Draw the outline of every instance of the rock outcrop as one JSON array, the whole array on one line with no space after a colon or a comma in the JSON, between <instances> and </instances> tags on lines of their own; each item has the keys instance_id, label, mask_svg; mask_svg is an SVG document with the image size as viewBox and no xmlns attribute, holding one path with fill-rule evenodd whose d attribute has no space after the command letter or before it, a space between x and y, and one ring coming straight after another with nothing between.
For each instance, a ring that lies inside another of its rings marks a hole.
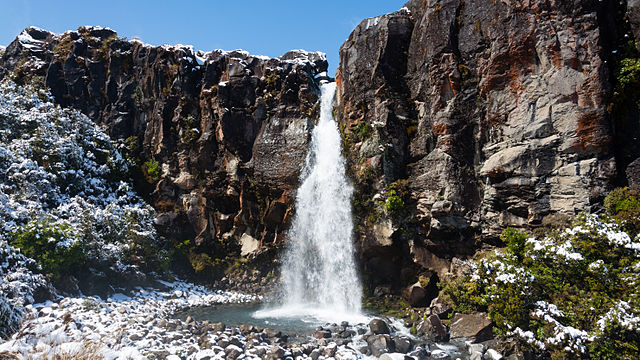
<instances>
[{"instance_id":1,"label":"rock outcrop","mask_svg":"<svg viewBox=\"0 0 640 360\"><path fill-rule=\"evenodd\" d=\"M326 71L327 63L324 54L295 50L277 58L250 55L243 51L195 52L188 46L153 46L119 37L110 28L84 27L59 35L33 27L28 27L8 46L0 59L0 78L10 76L17 82L38 82L50 88L58 104L79 109L105 128L137 165L137 187L158 212L155 224L174 246L186 240L192 239L191 262L206 267L209 259L233 254L254 255L268 244L276 244L282 240L280 235L290 221L299 176L318 109L317 101L319 90L315 77Z\"/></svg>"},{"instance_id":2,"label":"rock outcrop","mask_svg":"<svg viewBox=\"0 0 640 360\"><path fill-rule=\"evenodd\" d=\"M447 272L451 256L470 254L484 243L494 243L505 226L534 229L556 214L570 215L594 209L610 189L624 177L625 166L638 157L637 140L621 129L638 129L638 116L613 121L610 108L613 85L610 56L624 38L624 10L614 1L569 1L411 0L400 11L362 21L339 50L341 58L337 75L339 112L350 166L356 189L354 208L360 222L358 244L365 268L378 274L378 282L392 282L394 277L411 273L411 260L442 275ZM403 263L405 268L391 265Z\"/></svg>"}]
</instances>

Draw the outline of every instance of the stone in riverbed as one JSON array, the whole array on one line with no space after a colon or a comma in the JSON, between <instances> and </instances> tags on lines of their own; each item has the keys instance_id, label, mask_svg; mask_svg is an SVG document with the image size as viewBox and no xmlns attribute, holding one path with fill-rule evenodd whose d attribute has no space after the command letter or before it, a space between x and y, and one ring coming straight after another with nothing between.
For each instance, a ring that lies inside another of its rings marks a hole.
<instances>
[{"instance_id":1,"label":"stone in riverbed","mask_svg":"<svg viewBox=\"0 0 640 360\"><path fill-rule=\"evenodd\" d=\"M447 331L440 319L437 315L430 315L427 319L423 320L418 324L417 328L417 332L419 336L424 336L428 339L432 341L441 341L446 340L447 336Z\"/></svg>"},{"instance_id":2,"label":"stone in riverbed","mask_svg":"<svg viewBox=\"0 0 640 360\"><path fill-rule=\"evenodd\" d=\"M282 337L282 333L279 330L271 328L265 328L263 331L263 332L267 337L272 338L278 338Z\"/></svg>"},{"instance_id":3,"label":"stone in riverbed","mask_svg":"<svg viewBox=\"0 0 640 360\"><path fill-rule=\"evenodd\" d=\"M234 345L230 345L225 348L224 352L226 356L224 357L229 360L233 359L233 360L237 359L237 357L243 353L242 349Z\"/></svg>"},{"instance_id":4,"label":"stone in riverbed","mask_svg":"<svg viewBox=\"0 0 640 360\"><path fill-rule=\"evenodd\" d=\"M230 345L230 341L226 338L220 338L218 341L218 345L223 348L226 348Z\"/></svg>"},{"instance_id":5,"label":"stone in riverbed","mask_svg":"<svg viewBox=\"0 0 640 360\"><path fill-rule=\"evenodd\" d=\"M334 357L336 353L338 344L334 343L330 343L325 347L323 351L323 355L327 357Z\"/></svg>"},{"instance_id":6,"label":"stone in riverbed","mask_svg":"<svg viewBox=\"0 0 640 360\"><path fill-rule=\"evenodd\" d=\"M316 331L311 335L315 338L319 339L326 338L330 338L331 336L331 332L328 330L318 330L320 331Z\"/></svg>"},{"instance_id":7,"label":"stone in riverbed","mask_svg":"<svg viewBox=\"0 0 640 360\"><path fill-rule=\"evenodd\" d=\"M395 352L395 345L393 341L389 335L385 334L381 334L377 335L370 336L367 340L371 354L376 357L380 357L382 354L386 353Z\"/></svg>"},{"instance_id":8,"label":"stone in riverbed","mask_svg":"<svg viewBox=\"0 0 640 360\"><path fill-rule=\"evenodd\" d=\"M380 334L389 334L390 332L388 325L383 320L379 319L374 319L369 323L369 327L372 333L377 335Z\"/></svg>"},{"instance_id":9,"label":"stone in riverbed","mask_svg":"<svg viewBox=\"0 0 640 360\"><path fill-rule=\"evenodd\" d=\"M426 360L429 358L430 354L426 349L420 346L421 347L415 347L417 348L406 355L410 356L417 360Z\"/></svg>"},{"instance_id":10,"label":"stone in riverbed","mask_svg":"<svg viewBox=\"0 0 640 360\"><path fill-rule=\"evenodd\" d=\"M410 338L403 336L393 337L396 352L403 353L403 354L407 353L411 350L413 346L413 342Z\"/></svg>"},{"instance_id":11,"label":"stone in riverbed","mask_svg":"<svg viewBox=\"0 0 640 360\"><path fill-rule=\"evenodd\" d=\"M320 356L321 354L319 350L317 349L313 349L309 355L309 357L313 360L317 360Z\"/></svg>"},{"instance_id":12,"label":"stone in riverbed","mask_svg":"<svg viewBox=\"0 0 640 360\"><path fill-rule=\"evenodd\" d=\"M238 329L240 330L241 334L245 335L246 336L247 334L257 332L257 330L255 326L247 324L242 324L244 325L240 325Z\"/></svg>"},{"instance_id":13,"label":"stone in riverbed","mask_svg":"<svg viewBox=\"0 0 640 360\"><path fill-rule=\"evenodd\" d=\"M220 332L225 330L226 326L225 324L221 322L216 322L218 323L212 323L211 326L212 329L217 332Z\"/></svg>"},{"instance_id":14,"label":"stone in riverbed","mask_svg":"<svg viewBox=\"0 0 640 360\"><path fill-rule=\"evenodd\" d=\"M437 350L432 351L430 355L432 359L443 360L450 360L451 358L451 356L444 351L442 350L437 349Z\"/></svg>"},{"instance_id":15,"label":"stone in riverbed","mask_svg":"<svg viewBox=\"0 0 640 360\"><path fill-rule=\"evenodd\" d=\"M386 354L382 354L379 358L379 360L391 360L410 359L405 354L397 353L384 353Z\"/></svg>"},{"instance_id":16,"label":"stone in riverbed","mask_svg":"<svg viewBox=\"0 0 640 360\"><path fill-rule=\"evenodd\" d=\"M446 319L451 311L452 310L451 306L445 304L443 300L438 297L436 297L431 301L430 308L431 314L437 315L441 319Z\"/></svg>"},{"instance_id":17,"label":"stone in riverbed","mask_svg":"<svg viewBox=\"0 0 640 360\"><path fill-rule=\"evenodd\" d=\"M285 354L285 350L282 347L278 346L272 346L269 350L266 356L267 359L275 360L278 359L283 359Z\"/></svg>"}]
</instances>

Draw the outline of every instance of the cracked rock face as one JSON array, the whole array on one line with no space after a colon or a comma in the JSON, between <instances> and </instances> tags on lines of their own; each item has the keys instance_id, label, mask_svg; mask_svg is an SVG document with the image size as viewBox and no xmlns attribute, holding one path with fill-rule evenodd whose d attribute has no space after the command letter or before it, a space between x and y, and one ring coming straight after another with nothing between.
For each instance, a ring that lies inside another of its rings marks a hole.
<instances>
[{"instance_id":1,"label":"cracked rock face","mask_svg":"<svg viewBox=\"0 0 640 360\"><path fill-rule=\"evenodd\" d=\"M49 87L58 103L79 109L105 128L107 133L122 145L124 151L138 166L135 176L138 188L159 213L155 223L164 235L174 241L194 239L200 251L220 255L220 244L240 253L242 237L254 239L250 253L260 252L255 247L278 243L290 220L301 168L317 113L318 86L315 76L327 70L325 54L295 50L277 58L253 56L243 51L195 52L188 46L150 46L139 41L120 38L113 30L96 27L84 27L60 35L31 27L24 30L6 49L0 59L0 78L10 76L18 82L37 81Z\"/></svg>"},{"instance_id":2,"label":"cracked rock face","mask_svg":"<svg viewBox=\"0 0 640 360\"><path fill-rule=\"evenodd\" d=\"M493 241L506 226L531 229L540 226L550 216L592 210L611 188L629 162L617 161L618 148L632 148L616 134L607 108L611 89L607 60L612 34L612 3L593 1L568 1L412 0L397 12L365 20L357 27L340 49L341 60L337 74L339 111L358 201L384 197L390 186L404 180L407 191L405 206L410 215L394 218L394 233L387 236L393 244L375 242L376 235L365 229L387 222L385 218L360 214L359 245L365 262L383 252L393 253L396 258L409 257L424 267L442 270L442 259L474 251L478 239ZM631 128L638 125L637 117L626 120ZM377 264L369 264L372 271L385 269ZM627 157L632 160L640 155L636 152Z\"/></svg>"}]
</instances>

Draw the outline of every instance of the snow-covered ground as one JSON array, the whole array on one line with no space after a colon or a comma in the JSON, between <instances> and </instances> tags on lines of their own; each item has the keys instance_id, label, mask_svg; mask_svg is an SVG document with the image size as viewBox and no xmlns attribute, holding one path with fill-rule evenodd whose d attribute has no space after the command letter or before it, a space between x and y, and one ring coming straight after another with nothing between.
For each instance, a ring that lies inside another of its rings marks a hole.
<instances>
[{"instance_id":1,"label":"snow-covered ground","mask_svg":"<svg viewBox=\"0 0 640 360\"><path fill-rule=\"evenodd\" d=\"M221 335L213 330L195 337L193 329L183 322L171 318L176 311L196 306L208 306L216 304L260 301L261 297L230 292L214 291L192 284L178 281L171 283L163 282L164 289L139 289L129 296L122 294L116 294L105 300L95 297L62 298L58 301L29 305L25 307L24 322L17 333L0 345L0 353L6 352L32 358L43 359L62 354L75 355L92 351L97 358L114 359L147 359L149 355L162 356L175 355L192 359L200 359L207 355L213 357L220 349L211 350L211 346Z\"/></svg>"}]
</instances>

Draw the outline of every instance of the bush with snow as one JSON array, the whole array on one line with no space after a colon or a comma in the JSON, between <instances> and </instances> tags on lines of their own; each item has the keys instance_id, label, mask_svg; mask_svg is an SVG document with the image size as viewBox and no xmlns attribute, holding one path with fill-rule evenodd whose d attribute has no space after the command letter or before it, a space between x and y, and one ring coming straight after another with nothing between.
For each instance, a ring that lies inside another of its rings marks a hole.
<instances>
[{"instance_id":1,"label":"bush with snow","mask_svg":"<svg viewBox=\"0 0 640 360\"><path fill-rule=\"evenodd\" d=\"M632 238L619 223L606 216L581 215L574 222L573 227L560 231L553 231L541 238L530 237L522 232L508 228L503 234L503 239L507 245L505 249L492 252L482 259L472 264L466 275L445 285L443 291L449 302L459 311L488 311L499 335L511 335L522 340L522 345L538 353L546 353L554 358L579 358L632 359L640 352L640 237Z\"/></svg>"},{"instance_id":2,"label":"bush with snow","mask_svg":"<svg viewBox=\"0 0 640 360\"><path fill-rule=\"evenodd\" d=\"M47 296L54 291L43 275L37 273L39 266L34 260L23 255L15 248L11 246L0 237L0 338L5 337L15 330L22 318L23 310L23 306Z\"/></svg>"},{"instance_id":3,"label":"bush with snow","mask_svg":"<svg viewBox=\"0 0 640 360\"><path fill-rule=\"evenodd\" d=\"M133 191L128 175L128 162L99 127L78 111L53 105L49 92L29 85L21 87L6 78L0 84L0 236L11 245L22 249L24 254L35 259L41 266L41 270L55 278L89 271L117 280L119 274L140 274L144 272L160 272L166 269L167 257L153 226L153 210Z\"/></svg>"}]
</instances>

